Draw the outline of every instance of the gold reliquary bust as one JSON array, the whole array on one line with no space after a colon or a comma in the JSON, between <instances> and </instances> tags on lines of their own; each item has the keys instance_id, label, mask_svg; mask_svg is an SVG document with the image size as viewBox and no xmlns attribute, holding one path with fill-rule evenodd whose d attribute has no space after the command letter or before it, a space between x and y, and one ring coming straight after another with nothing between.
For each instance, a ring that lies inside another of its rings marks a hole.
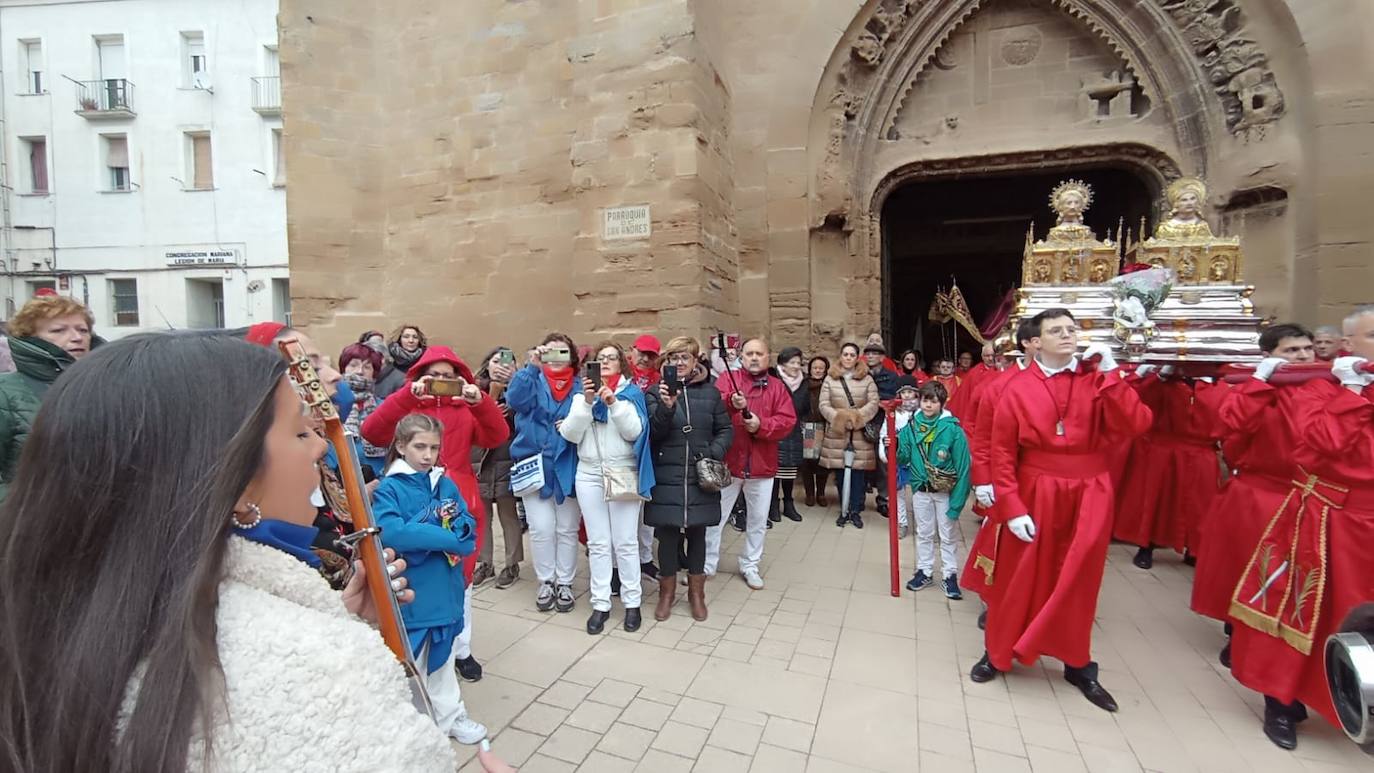
<instances>
[{"instance_id":1,"label":"gold reliquary bust","mask_svg":"<svg viewBox=\"0 0 1374 773\"><path fill-rule=\"evenodd\" d=\"M1047 285L1075 285L1100 284L1115 276L1120 262L1119 246L1109 239L1100 241L1083 220L1083 215L1092 203L1093 193L1090 186L1078 180L1068 180L1055 188L1050 196L1050 206L1057 216L1056 224L1042 241L1034 241L1033 228L1028 232L1023 260L1022 281L1024 286Z\"/></svg>"},{"instance_id":2,"label":"gold reliquary bust","mask_svg":"<svg viewBox=\"0 0 1374 773\"><path fill-rule=\"evenodd\" d=\"M1238 237L1216 237L1203 216L1202 209L1207 196L1206 184L1198 178L1183 178L1173 182L1165 192L1170 215L1159 224L1153 237L1145 240L1139 245L1136 260L1149 265L1173 269L1178 285L1237 284L1241 282L1242 254Z\"/></svg>"}]
</instances>

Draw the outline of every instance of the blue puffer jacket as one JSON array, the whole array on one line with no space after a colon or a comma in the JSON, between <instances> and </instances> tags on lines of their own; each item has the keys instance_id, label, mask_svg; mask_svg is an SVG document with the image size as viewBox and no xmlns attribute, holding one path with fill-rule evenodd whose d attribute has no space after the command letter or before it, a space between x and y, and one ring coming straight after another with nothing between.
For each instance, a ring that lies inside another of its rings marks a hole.
<instances>
[{"instance_id":1,"label":"blue puffer jacket","mask_svg":"<svg viewBox=\"0 0 1374 773\"><path fill-rule=\"evenodd\" d=\"M573 401L582 394L581 377L573 373L574 384L563 401L556 400L545 375L538 366L529 365L516 372L505 392L505 398L515 417L516 434L510 446L511 457L516 462L536 454L543 454L544 485L539 494L542 499L553 498L559 505L568 497L573 495L577 461L576 447L561 436L554 425L567 418Z\"/></svg>"},{"instance_id":2,"label":"blue puffer jacket","mask_svg":"<svg viewBox=\"0 0 1374 773\"><path fill-rule=\"evenodd\" d=\"M414 602L401 607L403 618L410 635L413 650L418 654L427 637L431 643L430 672L446 661L452 641L462 629L465 581L461 562L451 562L445 553L460 557L471 554L475 548L476 526L457 487L439 467L424 473L416 472L403 461L396 461L372 497L374 514L384 546L391 548L408 562L405 575L416 595ZM448 526L443 525L443 515L449 515Z\"/></svg>"}]
</instances>

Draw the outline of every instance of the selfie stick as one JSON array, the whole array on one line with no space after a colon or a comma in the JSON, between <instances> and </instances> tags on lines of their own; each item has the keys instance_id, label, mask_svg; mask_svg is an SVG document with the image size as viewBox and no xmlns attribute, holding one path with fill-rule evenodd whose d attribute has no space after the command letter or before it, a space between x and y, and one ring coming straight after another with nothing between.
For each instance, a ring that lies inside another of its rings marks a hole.
<instances>
[{"instance_id":1,"label":"selfie stick","mask_svg":"<svg viewBox=\"0 0 1374 773\"><path fill-rule=\"evenodd\" d=\"M726 371L732 386L734 393L740 393L738 386L732 371L726 350L726 334L722 332L717 334L717 343L721 358L725 365ZM747 407L741 410L741 417L747 420L752 418L752 414Z\"/></svg>"}]
</instances>

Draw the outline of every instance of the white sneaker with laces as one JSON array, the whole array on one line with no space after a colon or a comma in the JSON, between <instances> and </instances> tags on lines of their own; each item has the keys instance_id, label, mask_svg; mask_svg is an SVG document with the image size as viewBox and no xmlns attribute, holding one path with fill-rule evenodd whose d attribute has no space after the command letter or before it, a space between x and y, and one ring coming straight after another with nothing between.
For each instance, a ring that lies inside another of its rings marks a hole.
<instances>
[{"instance_id":1,"label":"white sneaker with laces","mask_svg":"<svg viewBox=\"0 0 1374 773\"><path fill-rule=\"evenodd\" d=\"M757 569L747 569L740 572L747 585L754 590L760 590L764 588L764 581Z\"/></svg>"},{"instance_id":2,"label":"white sneaker with laces","mask_svg":"<svg viewBox=\"0 0 1374 773\"><path fill-rule=\"evenodd\" d=\"M486 737L488 732L485 726L471 719L463 712L450 728L449 735L460 743L466 745L474 745L479 743Z\"/></svg>"}]
</instances>

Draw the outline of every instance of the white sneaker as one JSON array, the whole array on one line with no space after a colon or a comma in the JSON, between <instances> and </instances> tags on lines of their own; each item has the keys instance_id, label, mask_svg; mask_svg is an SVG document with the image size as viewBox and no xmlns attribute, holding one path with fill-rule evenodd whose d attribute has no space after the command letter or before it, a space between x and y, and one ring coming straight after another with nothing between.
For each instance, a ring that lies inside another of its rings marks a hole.
<instances>
[{"instance_id":1,"label":"white sneaker","mask_svg":"<svg viewBox=\"0 0 1374 773\"><path fill-rule=\"evenodd\" d=\"M747 569L740 572L747 585L754 590L760 590L764 588L764 581L757 569Z\"/></svg>"},{"instance_id":2,"label":"white sneaker","mask_svg":"<svg viewBox=\"0 0 1374 773\"><path fill-rule=\"evenodd\" d=\"M482 724L470 719L467 715L463 713L454 723L448 734L460 743L466 745L476 745L486 738L488 733L487 728Z\"/></svg>"}]
</instances>

